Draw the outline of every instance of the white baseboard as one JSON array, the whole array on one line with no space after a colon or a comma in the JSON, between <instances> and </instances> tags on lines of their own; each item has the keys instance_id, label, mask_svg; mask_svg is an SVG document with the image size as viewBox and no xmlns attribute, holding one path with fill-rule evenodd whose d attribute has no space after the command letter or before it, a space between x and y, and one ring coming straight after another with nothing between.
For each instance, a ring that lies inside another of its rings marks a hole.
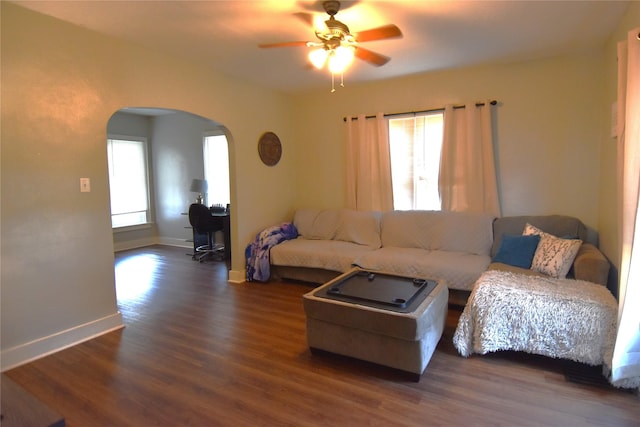
<instances>
[{"instance_id":1,"label":"white baseboard","mask_svg":"<svg viewBox=\"0 0 640 427\"><path fill-rule=\"evenodd\" d=\"M246 281L246 274L245 270L237 271L239 270L230 270L229 272L229 276L228 281L232 283L242 283Z\"/></svg>"},{"instance_id":2,"label":"white baseboard","mask_svg":"<svg viewBox=\"0 0 640 427\"><path fill-rule=\"evenodd\" d=\"M124 326L122 319L121 312L90 322L23 344L4 350L0 352L0 372L4 372L8 370L54 353L110 332L123 328Z\"/></svg>"},{"instance_id":3,"label":"white baseboard","mask_svg":"<svg viewBox=\"0 0 640 427\"><path fill-rule=\"evenodd\" d=\"M193 250L193 244L182 239L165 237L161 237L159 238L145 238L141 239L118 242L114 242L114 251L116 252L144 247L159 244L170 246L186 248Z\"/></svg>"},{"instance_id":4,"label":"white baseboard","mask_svg":"<svg viewBox=\"0 0 640 427\"><path fill-rule=\"evenodd\" d=\"M158 243L164 245L177 247L190 248L193 252L193 243L189 242L184 239L173 238L169 237L160 237Z\"/></svg>"},{"instance_id":5,"label":"white baseboard","mask_svg":"<svg viewBox=\"0 0 640 427\"><path fill-rule=\"evenodd\" d=\"M157 239L150 237L144 238L134 240L130 240L118 242L118 241L114 242L114 251L116 252L138 248L153 245L158 243Z\"/></svg>"}]
</instances>

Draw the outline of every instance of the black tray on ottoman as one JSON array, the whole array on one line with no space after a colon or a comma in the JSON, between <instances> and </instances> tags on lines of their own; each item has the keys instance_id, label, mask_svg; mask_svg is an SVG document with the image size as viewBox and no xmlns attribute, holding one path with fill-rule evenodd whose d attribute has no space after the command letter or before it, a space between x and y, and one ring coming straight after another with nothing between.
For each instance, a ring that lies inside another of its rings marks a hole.
<instances>
[{"instance_id":1,"label":"black tray on ottoman","mask_svg":"<svg viewBox=\"0 0 640 427\"><path fill-rule=\"evenodd\" d=\"M413 311L436 286L436 281L426 279L410 278L361 270L355 270L343 276L341 280L335 282L329 287L323 286L315 295L320 297L361 304L373 307L405 313Z\"/></svg>"}]
</instances>

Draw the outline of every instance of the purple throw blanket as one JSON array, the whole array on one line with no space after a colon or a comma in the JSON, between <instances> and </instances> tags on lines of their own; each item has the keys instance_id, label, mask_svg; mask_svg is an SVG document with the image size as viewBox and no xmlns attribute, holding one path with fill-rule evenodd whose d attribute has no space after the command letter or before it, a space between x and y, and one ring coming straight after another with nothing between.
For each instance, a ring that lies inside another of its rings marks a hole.
<instances>
[{"instance_id":1,"label":"purple throw blanket","mask_svg":"<svg viewBox=\"0 0 640 427\"><path fill-rule=\"evenodd\" d=\"M283 241L293 239L298 236L297 228L291 223L283 223L283 224L267 228L258 233L252 243L247 246L245 250L246 264L246 281L268 281L270 276L270 248Z\"/></svg>"}]
</instances>

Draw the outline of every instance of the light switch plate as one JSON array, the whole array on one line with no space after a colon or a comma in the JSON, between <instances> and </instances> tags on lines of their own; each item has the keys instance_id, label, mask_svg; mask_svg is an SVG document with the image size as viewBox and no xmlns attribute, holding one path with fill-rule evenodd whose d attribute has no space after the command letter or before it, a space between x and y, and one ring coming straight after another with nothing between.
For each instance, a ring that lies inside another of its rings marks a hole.
<instances>
[{"instance_id":1,"label":"light switch plate","mask_svg":"<svg viewBox=\"0 0 640 427\"><path fill-rule=\"evenodd\" d=\"M80 191L83 192L89 192L91 191L90 182L90 178L80 178Z\"/></svg>"}]
</instances>

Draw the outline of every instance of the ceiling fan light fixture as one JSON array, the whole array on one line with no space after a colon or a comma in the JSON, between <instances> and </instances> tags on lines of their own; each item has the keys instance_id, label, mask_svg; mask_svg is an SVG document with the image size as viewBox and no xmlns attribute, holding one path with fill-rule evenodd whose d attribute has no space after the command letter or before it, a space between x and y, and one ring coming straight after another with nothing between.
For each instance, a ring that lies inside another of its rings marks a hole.
<instances>
[{"instance_id":1,"label":"ceiling fan light fixture","mask_svg":"<svg viewBox=\"0 0 640 427\"><path fill-rule=\"evenodd\" d=\"M352 46L344 46L342 45L331 51L328 60L328 67L330 72L335 74L342 73L350 66L354 59L355 55L355 48Z\"/></svg>"},{"instance_id":2,"label":"ceiling fan light fixture","mask_svg":"<svg viewBox=\"0 0 640 427\"><path fill-rule=\"evenodd\" d=\"M341 80L340 86L344 86L343 81L343 73L350 67L355 57L377 67L385 65L391 58L366 49L358 47L361 42L365 42L402 37L402 33L396 25L390 24L358 32L355 36L351 34L348 26L334 17L340 9L340 1L330 0L321 2L325 12L329 15L329 19L323 21L321 17L306 13L295 14L313 27L317 41L297 41L263 44L258 46L264 48L298 46L305 46L312 49L307 55L310 63L317 69L323 69L326 64L332 79L332 92L335 92L334 83L335 75L339 73Z\"/></svg>"},{"instance_id":3,"label":"ceiling fan light fixture","mask_svg":"<svg viewBox=\"0 0 640 427\"><path fill-rule=\"evenodd\" d=\"M311 50L308 55L309 60L316 69L322 69L327 60L329 53L325 48L322 47L317 49Z\"/></svg>"}]
</instances>

